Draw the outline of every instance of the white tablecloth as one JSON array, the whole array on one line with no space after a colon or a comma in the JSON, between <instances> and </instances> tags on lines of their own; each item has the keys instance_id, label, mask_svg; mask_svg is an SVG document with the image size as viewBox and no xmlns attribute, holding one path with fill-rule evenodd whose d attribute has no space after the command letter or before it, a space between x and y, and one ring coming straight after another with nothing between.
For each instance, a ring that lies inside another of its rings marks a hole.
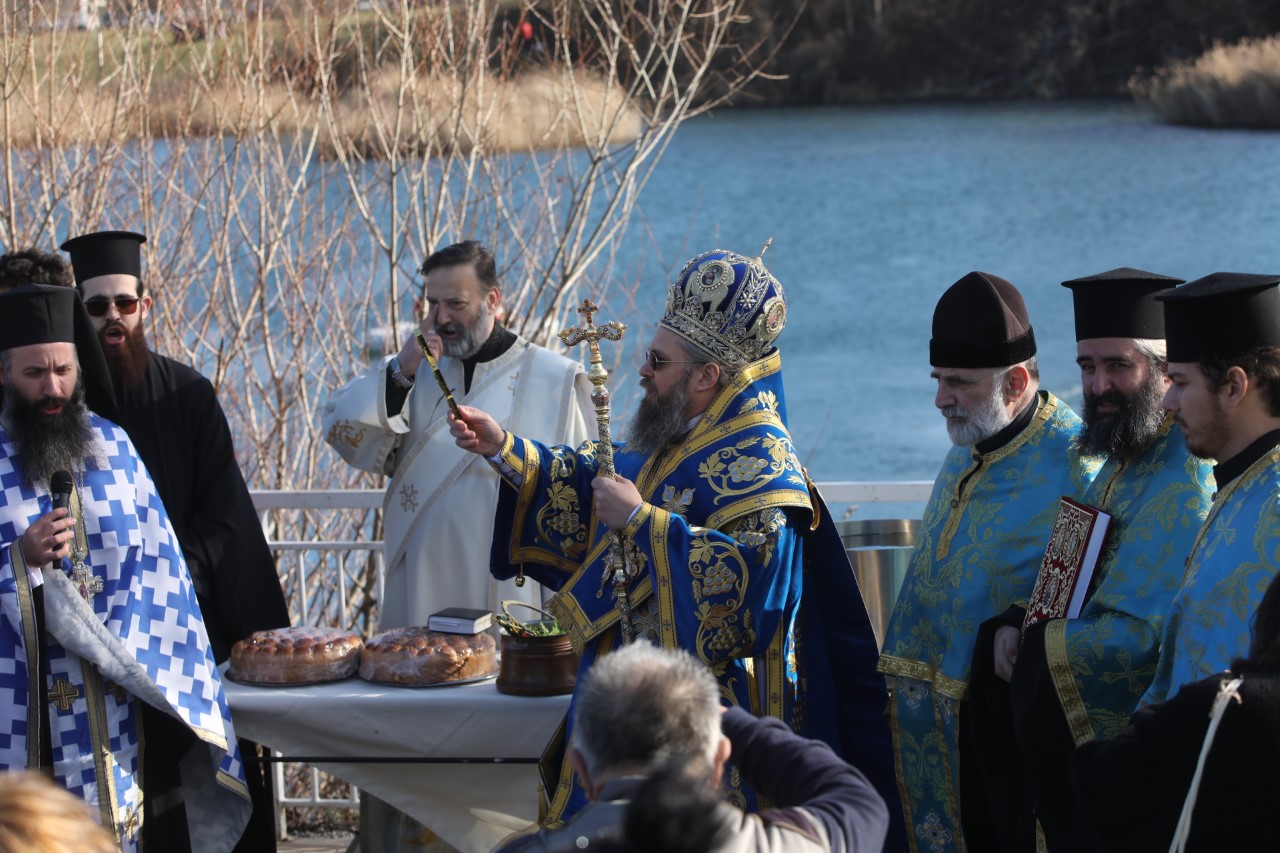
<instances>
[{"instance_id":1,"label":"white tablecloth","mask_svg":"<svg viewBox=\"0 0 1280 853\"><path fill-rule=\"evenodd\" d=\"M370 792L414 817L464 853L488 851L509 833L535 822L537 815L537 773L535 764L404 764L344 763L342 758L538 758L566 712L570 697L518 697L498 693L492 681L451 687L403 688L376 685L356 679L322 685L276 688L247 686L223 679L237 734L291 756L332 757L333 761L314 761L316 766Z\"/></svg>"}]
</instances>

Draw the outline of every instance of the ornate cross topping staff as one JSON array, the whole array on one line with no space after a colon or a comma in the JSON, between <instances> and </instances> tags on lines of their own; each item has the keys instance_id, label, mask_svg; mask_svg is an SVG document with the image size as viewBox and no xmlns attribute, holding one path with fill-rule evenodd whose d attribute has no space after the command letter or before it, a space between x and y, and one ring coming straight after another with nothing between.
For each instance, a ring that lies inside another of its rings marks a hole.
<instances>
[{"instance_id":1,"label":"ornate cross topping staff","mask_svg":"<svg viewBox=\"0 0 1280 853\"><path fill-rule=\"evenodd\" d=\"M585 298L578 312L585 317L585 328L571 327L560 332L559 336L564 345L571 347L587 341L590 352L590 365L587 375L594 387L591 396L596 412L599 436L596 448L599 475L612 478L615 473L610 425L610 394L605 385L609 373L603 366L599 346L600 339L620 341L625 333L627 325L613 321L596 326L592 321L598 306ZM638 569L637 561L618 531L609 531L610 542L606 559L605 579L612 582L614 599L620 612L620 626L624 643L630 643L634 638L634 627L628 586Z\"/></svg>"},{"instance_id":2,"label":"ornate cross topping staff","mask_svg":"<svg viewBox=\"0 0 1280 853\"><path fill-rule=\"evenodd\" d=\"M578 312L586 317L586 327L581 329L575 326L562 330L558 336L566 346L571 347L587 341L590 352L590 366L587 375L594 387L591 397L596 410L599 435L597 454L601 475L611 477L615 474L610 429L610 393L604 385L609 375L602 363L599 342L602 338L613 341L620 341L627 330L626 324L611 321L598 327L593 324L593 317L599 306L585 298Z\"/></svg>"}]
</instances>

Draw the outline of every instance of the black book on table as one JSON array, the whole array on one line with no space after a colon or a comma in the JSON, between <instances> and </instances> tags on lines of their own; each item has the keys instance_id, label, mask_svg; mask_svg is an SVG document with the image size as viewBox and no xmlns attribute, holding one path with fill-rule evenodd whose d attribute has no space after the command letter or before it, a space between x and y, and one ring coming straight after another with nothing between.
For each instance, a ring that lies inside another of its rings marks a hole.
<instances>
[{"instance_id":1,"label":"black book on table","mask_svg":"<svg viewBox=\"0 0 1280 853\"><path fill-rule=\"evenodd\" d=\"M478 633L491 627L493 614L489 610L455 607L450 607L429 615L427 626L428 630L450 633L471 634Z\"/></svg>"}]
</instances>

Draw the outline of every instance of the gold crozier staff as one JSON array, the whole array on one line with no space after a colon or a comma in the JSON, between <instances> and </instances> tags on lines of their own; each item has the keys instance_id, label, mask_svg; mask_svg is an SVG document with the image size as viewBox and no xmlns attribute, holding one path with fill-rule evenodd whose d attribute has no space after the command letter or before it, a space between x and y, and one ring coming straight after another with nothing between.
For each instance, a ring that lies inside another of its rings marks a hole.
<instances>
[{"instance_id":1,"label":"gold crozier staff","mask_svg":"<svg viewBox=\"0 0 1280 853\"><path fill-rule=\"evenodd\" d=\"M578 312L585 316L585 328L574 326L561 331L559 336L564 345L571 347L587 341L590 352L590 365L587 375L594 387L591 396L596 412L599 437L596 447L599 475L610 478L615 476L609 415L610 395L605 385L609 373L603 366L599 346L600 338L619 342L625 334L627 325L613 321L597 326L593 324L593 317L599 306L585 298ZM620 614L619 623L624 643L631 643L635 635L629 591L630 583L644 566L644 557L631 542L624 540L620 531L610 529L608 551L602 584L609 581L612 585L612 595Z\"/></svg>"}]
</instances>

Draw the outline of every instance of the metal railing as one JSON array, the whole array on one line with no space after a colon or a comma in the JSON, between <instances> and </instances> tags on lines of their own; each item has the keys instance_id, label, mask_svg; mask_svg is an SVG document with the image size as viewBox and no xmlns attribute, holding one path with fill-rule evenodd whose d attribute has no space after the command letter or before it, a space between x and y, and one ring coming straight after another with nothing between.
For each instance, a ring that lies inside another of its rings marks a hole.
<instances>
[{"instance_id":1,"label":"metal railing","mask_svg":"<svg viewBox=\"0 0 1280 853\"><path fill-rule=\"evenodd\" d=\"M381 601L385 574L383 543L377 539L331 540L319 536L303 541L269 539L269 545L277 556L282 573L296 585L297 612L293 614L295 624L310 625L318 614L312 611L316 597L311 594L313 585L350 589L359 574L350 568L354 559L374 560L376 576L374 594L375 602ZM338 512L351 510L373 512L381 509L384 490L376 489L302 491L282 490L255 490L250 493L269 536L274 526L270 523L271 513L279 511ZM927 500L933 483L926 481L874 482L834 481L817 484L829 506L846 506L845 516L858 512L863 504L922 504ZM285 763L273 762L277 828L282 839L288 834L284 808L337 808L358 806L359 791L352 785L350 797L323 796L319 770L309 767L309 793L305 796L288 796L285 787ZM329 555L336 556L337 578L315 578L313 558L324 554L323 567L330 564ZM336 617L341 625L351 623L351 603L346 595L338 596ZM377 624L375 612L371 624Z\"/></svg>"}]
</instances>

